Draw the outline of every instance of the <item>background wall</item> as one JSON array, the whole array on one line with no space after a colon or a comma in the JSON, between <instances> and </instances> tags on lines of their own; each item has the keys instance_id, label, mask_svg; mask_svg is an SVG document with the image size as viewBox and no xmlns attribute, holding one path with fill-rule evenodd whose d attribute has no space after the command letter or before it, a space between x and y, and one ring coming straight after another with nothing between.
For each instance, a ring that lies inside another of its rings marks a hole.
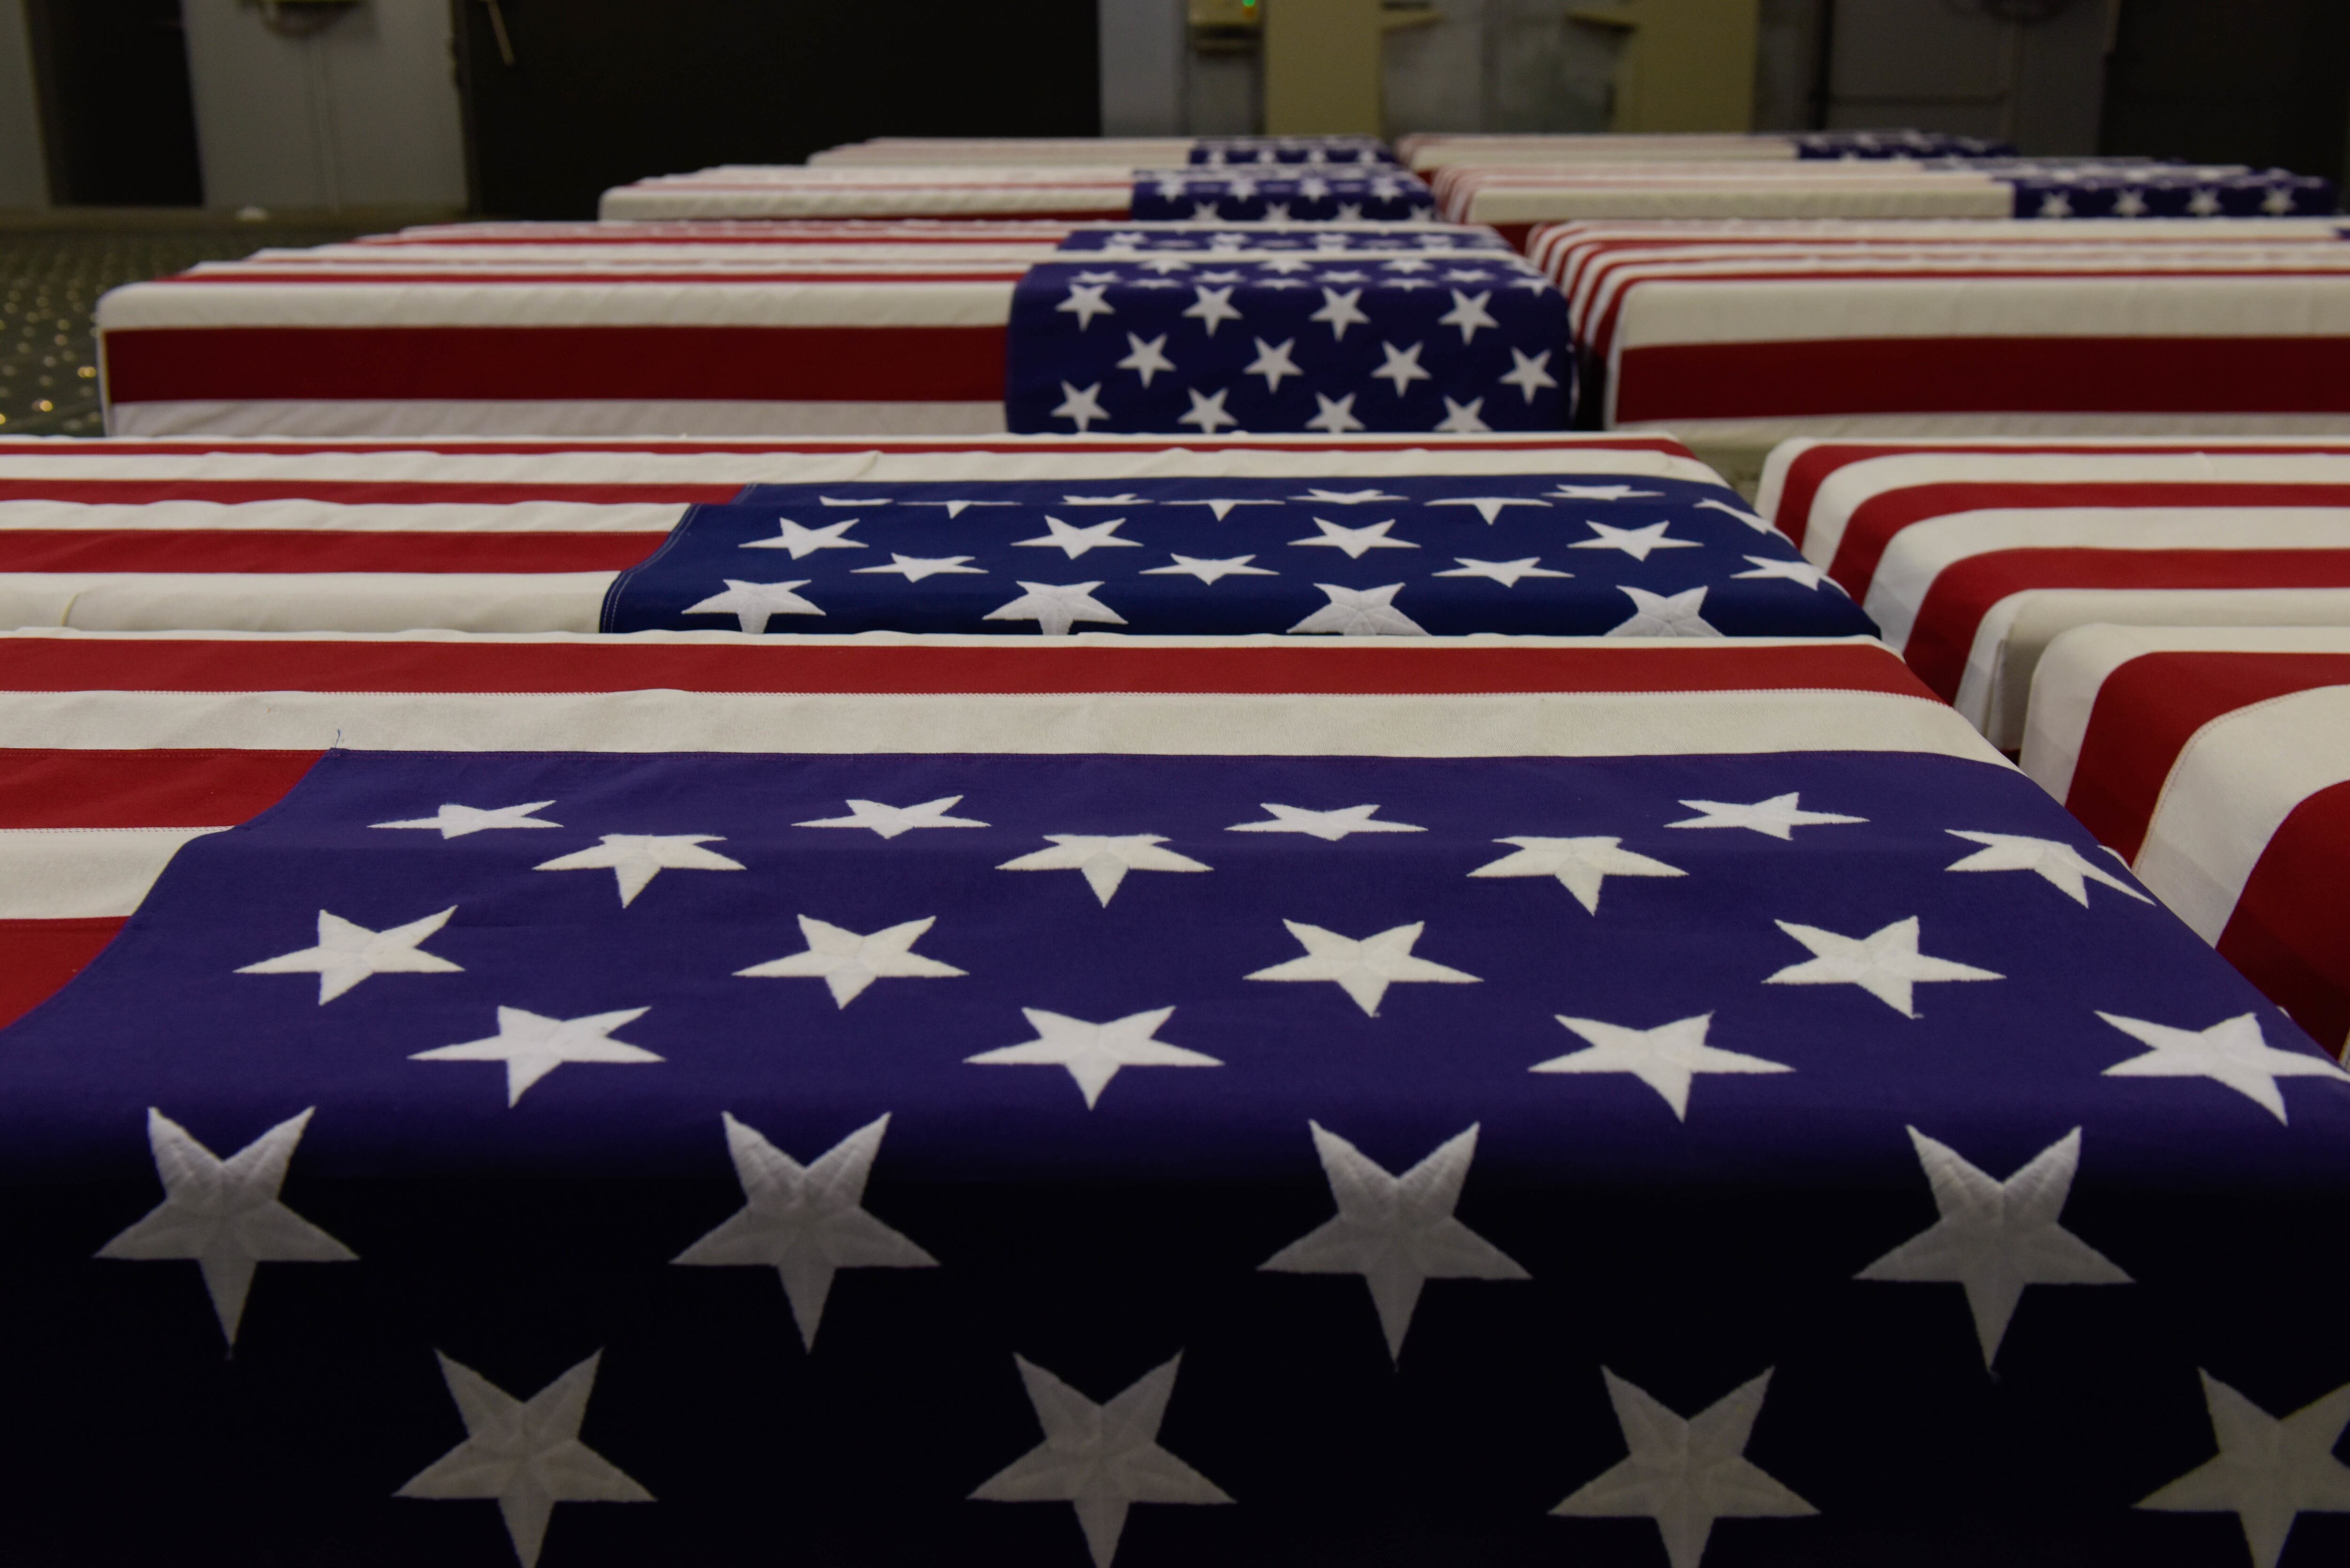
<instances>
[{"instance_id":1,"label":"background wall","mask_svg":"<svg viewBox=\"0 0 2350 1568\"><path fill-rule=\"evenodd\" d=\"M26 17L22 5L0 2L0 210L42 207L48 202L45 161Z\"/></svg>"}]
</instances>

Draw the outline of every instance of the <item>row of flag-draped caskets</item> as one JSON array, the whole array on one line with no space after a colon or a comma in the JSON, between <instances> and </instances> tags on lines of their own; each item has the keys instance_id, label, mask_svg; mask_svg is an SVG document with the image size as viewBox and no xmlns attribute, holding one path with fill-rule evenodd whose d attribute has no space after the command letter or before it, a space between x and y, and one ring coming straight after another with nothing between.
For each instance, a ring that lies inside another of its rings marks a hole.
<instances>
[{"instance_id":1,"label":"row of flag-draped caskets","mask_svg":"<svg viewBox=\"0 0 2350 1568\"><path fill-rule=\"evenodd\" d=\"M1867 634L1862 611L1678 442L1638 436L1480 437L1438 450L1405 438L1224 438L1182 450L1118 439L681 442L0 441L0 622L99 629L631 631L656 628L828 634L868 631L1046 634L1118 628L1143 634L1772 636Z\"/></svg>"},{"instance_id":2,"label":"row of flag-draped caskets","mask_svg":"<svg viewBox=\"0 0 2350 1568\"><path fill-rule=\"evenodd\" d=\"M753 434L1146 431L1205 438L1235 429L1294 431L1555 430L1565 425L1572 379L1560 296L1489 229L1409 224L1087 225L930 221L902 223L484 224L432 227L313 250L273 251L109 292L97 319L109 432L120 434Z\"/></svg>"},{"instance_id":3,"label":"row of flag-draped caskets","mask_svg":"<svg viewBox=\"0 0 2350 1568\"><path fill-rule=\"evenodd\" d=\"M2350 1123L2345 1075L1883 649L1865 641L1401 643L1107 639L981 643L641 638L132 636L48 631L0 639L1 960L22 1006L118 927L103 953L0 1036L15 1356L6 1366L15 1562L113 1561L209 1538L283 1563L722 1561L791 1541L841 1561L1295 1562L1303 1554L1643 1563L2045 1552L2162 1564L2328 1562L2344 1542L2350 1353L2326 1314Z\"/></svg>"},{"instance_id":4,"label":"row of flag-draped caskets","mask_svg":"<svg viewBox=\"0 0 2350 1568\"><path fill-rule=\"evenodd\" d=\"M1687 439L1768 442L1796 435L1916 435L2262 431L2350 432L2350 262L2338 221L2311 219L2181 221L1565 223L1536 232L1530 254L1565 292L1580 365L1577 422L1599 426L1669 428Z\"/></svg>"}]
</instances>

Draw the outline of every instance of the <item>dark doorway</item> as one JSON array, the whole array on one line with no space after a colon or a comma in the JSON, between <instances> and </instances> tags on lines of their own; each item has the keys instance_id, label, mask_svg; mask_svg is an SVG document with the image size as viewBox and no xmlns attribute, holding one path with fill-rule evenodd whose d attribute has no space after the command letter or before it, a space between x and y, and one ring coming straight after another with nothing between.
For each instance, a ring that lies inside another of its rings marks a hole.
<instances>
[{"instance_id":1,"label":"dark doorway","mask_svg":"<svg viewBox=\"0 0 2350 1568\"><path fill-rule=\"evenodd\" d=\"M201 206L204 201L180 0L29 0L26 8L40 100L51 200L60 206Z\"/></svg>"},{"instance_id":2,"label":"dark doorway","mask_svg":"<svg viewBox=\"0 0 2350 1568\"><path fill-rule=\"evenodd\" d=\"M2350 128L2350 8L2342 0L2129 0L2120 10L2108 64L2100 143L2102 151L2285 167L2301 173L2342 177Z\"/></svg>"},{"instance_id":3,"label":"dark doorway","mask_svg":"<svg viewBox=\"0 0 2350 1568\"><path fill-rule=\"evenodd\" d=\"M1099 128L1096 0L1041 0L1017 8L942 0L455 0L474 205L489 215L588 218L602 190L632 180L722 163L798 161L813 150L879 134L1048 136L1093 135Z\"/></svg>"}]
</instances>

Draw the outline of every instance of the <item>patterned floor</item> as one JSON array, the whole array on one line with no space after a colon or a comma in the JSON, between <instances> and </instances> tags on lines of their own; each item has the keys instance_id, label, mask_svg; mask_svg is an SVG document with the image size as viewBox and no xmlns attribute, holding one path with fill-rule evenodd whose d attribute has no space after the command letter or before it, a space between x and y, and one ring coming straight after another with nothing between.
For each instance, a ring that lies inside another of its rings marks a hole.
<instances>
[{"instance_id":1,"label":"patterned floor","mask_svg":"<svg viewBox=\"0 0 2350 1568\"><path fill-rule=\"evenodd\" d=\"M91 317L99 296L120 284L172 274L203 260L241 257L263 246L308 245L351 237L349 230L227 223L219 227L94 231L34 230L0 233L0 434L102 434Z\"/></svg>"}]
</instances>

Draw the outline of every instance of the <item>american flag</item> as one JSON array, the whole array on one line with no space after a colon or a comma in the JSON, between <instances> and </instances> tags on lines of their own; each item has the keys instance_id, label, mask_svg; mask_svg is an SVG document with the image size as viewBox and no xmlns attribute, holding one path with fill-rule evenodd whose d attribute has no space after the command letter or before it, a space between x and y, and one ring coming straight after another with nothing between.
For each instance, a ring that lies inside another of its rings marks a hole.
<instances>
[{"instance_id":1,"label":"american flag","mask_svg":"<svg viewBox=\"0 0 2350 1568\"><path fill-rule=\"evenodd\" d=\"M1283 165L1278 171L1204 171L1200 168L1137 173L1130 213L1139 221L1230 222L1233 221L1296 222L1425 221L1433 216L1434 198L1425 182L1399 169L1386 166L1370 172Z\"/></svg>"},{"instance_id":2,"label":"american flag","mask_svg":"<svg viewBox=\"0 0 2350 1568\"><path fill-rule=\"evenodd\" d=\"M1496 254L1306 255L1219 258L1162 254L1138 259L1039 264L1014 289L1005 409L1011 429L1035 431L1140 431L1211 435L1220 431L1431 431L1451 433L1562 428L1570 384L1564 300L1541 274L1518 258Z\"/></svg>"},{"instance_id":3,"label":"american flag","mask_svg":"<svg viewBox=\"0 0 2350 1568\"><path fill-rule=\"evenodd\" d=\"M2059 1542L2089 1562L2329 1562L2343 1542L2350 1352L2325 1313L2350 1130L2345 1075L1882 651L1866 646L825 646L712 639L117 639L49 636L6 642L13 810L101 834L203 803L204 780L329 749L259 817L189 840L99 961L0 1041L0 1166L10 1181L12 1558L109 1562L233 1540L242 1560L296 1563L816 1561L1116 1563L1362 1562L2020 1561Z\"/></svg>"}]
</instances>

